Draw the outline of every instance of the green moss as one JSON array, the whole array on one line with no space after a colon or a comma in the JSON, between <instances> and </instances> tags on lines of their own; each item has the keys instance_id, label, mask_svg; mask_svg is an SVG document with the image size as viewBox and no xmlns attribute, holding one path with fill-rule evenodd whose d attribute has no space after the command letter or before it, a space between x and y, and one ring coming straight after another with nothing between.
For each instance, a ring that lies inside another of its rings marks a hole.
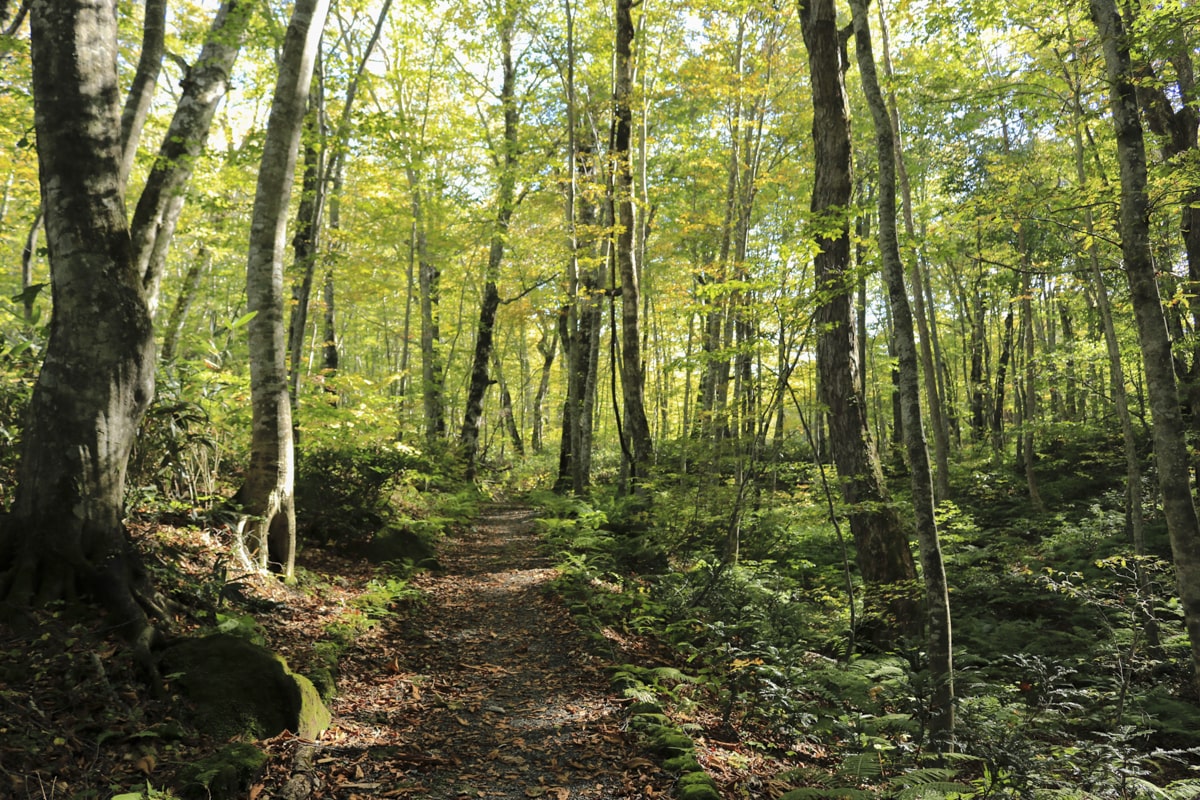
<instances>
[{"instance_id":1,"label":"green moss","mask_svg":"<svg viewBox=\"0 0 1200 800\"><path fill-rule=\"evenodd\" d=\"M677 783L677 787L694 786L701 785L716 789L716 783L711 776L702 770L698 770L688 772L680 777Z\"/></svg>"},{"instance_id":2,"label":"green moss","mask_svg":"<svg viewBox=\"0 0 1200 800\"><path fill-rule=\"evenodd\" d=\"M691 785L680 785L677 789L676 797L680 800L721 800L721 796L717 790L712 786L701 784L695 784Z\"/></svg>"},{"instance_id":3,"label":"green moss","mask_svg":"<svg viewBox=\"0 0 1200 800\"><path fill-rule=\"evenodd\" d=\"M693 753L690 752L666 759L663 763L663 768L671 772L679 774L692 774L696 773L702 769Z\"/></svg>"},{"instance_id":4,"label":"green moss","mask_svg":"<svg viewBox=\"0 0 1200 800\"><path fill-rule=\"evenodd\" d=\"M164 652L160 664L163 674L175 676L179 688L192 707L192 715L197 726L205 732L224 739L239 737L268 738L288 729L305 738L314 738L329 725L331 717L312 682L291 672L282 658L269 650L234 636L220 634L197 639L185 640Z\"/></svg>"},{"instance_id":5,"label":"green moss","mask_svg":"<svg viewBox=\"0 0 1200 800\"><path fill-rule=\"evenodd\" d=\"M198 763L186 766L180 773L182 788L185 797L204 798L214 800L234 800L244 796L251 783L259 777L267 761L267 755L254 746L244 743L231 743Z\"/></svg>"}]
</instances>

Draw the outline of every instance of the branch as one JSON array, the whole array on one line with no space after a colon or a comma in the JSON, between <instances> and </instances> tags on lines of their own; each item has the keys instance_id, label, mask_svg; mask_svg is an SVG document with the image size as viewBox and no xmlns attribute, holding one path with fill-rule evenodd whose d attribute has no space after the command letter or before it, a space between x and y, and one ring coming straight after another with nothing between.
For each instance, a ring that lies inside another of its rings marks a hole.
<instances>
[{"instance_id":1,"label":"branch","mask_svg":"<svg viewBox=\"0 0 1200 800\"><path fill-rule=\"evenodd\" d=\"M539 280L531 286L527 287L514 297L505 299L500 299L499 304L506 305L516 302L530 294L534 291L558 279L560 274L556 273Z\"/></svg>"}]
</instances>

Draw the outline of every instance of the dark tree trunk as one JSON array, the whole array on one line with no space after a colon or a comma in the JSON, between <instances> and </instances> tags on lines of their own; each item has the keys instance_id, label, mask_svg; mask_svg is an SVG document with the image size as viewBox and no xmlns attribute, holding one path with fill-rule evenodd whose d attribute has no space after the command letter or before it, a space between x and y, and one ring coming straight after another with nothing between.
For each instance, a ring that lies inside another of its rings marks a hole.
<instances>
[{"instance_id":1,"label":"dark tree trunk","mask_svg":"<svg viewBox=\"0 0 1200 800\"><path fill-rule=\"evenodd\" d=\"M495 220L492 233L476 338L475 349L463 423L459 440L468 480L475 476L480 424L483 414L483 401L490 383L488 370L493 345L495 320L500 301L496 283L504 256L506 240L515 204L515 173L518 156L518 110L516 104L516 71L512 52L515 21L511 15L500 21L499 34L503 73L501 96L504 122L504 134L500 153L495 154L498 178Z\"/></svg>"},{"instance_id":2,"label":"dark tree trunk","mask_svg":"<svg viewBox=\"0 0 1200 800\"><path fill-rule=\"evenodd\" d=\"M492 347L492 363L495 376L495 380L498 385L500 394L501 414L505 428L509 435L515 452L519 456L525 456L524 443L514 410L511 394L503 375L501 358L497 349Z\"/></svg>"},{"instance_id":3,"label":"dark tree trunk","mask_svg":"<svg viewBox=\"0 0 1200 800\"><path fill-rule=\"evenodd\" d=\"M296 228L293 238L294 265L301 273L300 281L292 286L292 304L288 330L288 350L290 354L288 378L289 392L293 410L298 406L299 379L305 359L309 308L316 268L319 238L325 195L323 178L325 149L321 141L322 85L318 63L305 125L307 138L304 144L304 169L301 185L301 196L296 215Z\"/></svg>"},{"instance_id":4,"label":"dark tree trunk","mask_svg":"<svg viewBox=\"0 0 1200 800\"><path fill-rule=\"evenodd\" d=\"M867 16L867 0L851 0L856 38L856 51L864 89L874 120L879 171L879 244L896 336L901 395L915 517L926 597L927 625L927 642L933 687L930 700L929 733L935 748L940 751L951 747L954 727L954 684L949 594L936 524L934 485L921 415L917 346L914 335L914 322L907 295L896 227L896 147L891 118L878 83ZM914 294L920 291L920 284L914 284Z\"/></svg>"},{"instance_id":5,"label":"dark tree trunk","mask_svg":"<svg viewBox=\"0 0 1200 800\"><path fill-rule=\"evenodd\" d=\"M1200 689L1200 527L1189 481L1189 458L1177 387L1172 366L1171 349L1155 274L1155 268L1150 245L1150 211L1144 138L1139 116L1128 44L1123 22L1114 0L1090 0L1091 13L1100 34L1111 88L1111 101L1121 179L1120 231L1122 253L1136 319L1152 415L1156 463L1186 627L1190 638L1194 681Z\"/></svg>"},{"instance_id":6,"label":"dark tree trunk","mask_svg":"<svg viewBox=\"0 0 1200 800\"><path fill-rule=\"evenodd\" d=\"M32 6L31 33L36 131L54 309L44 363L35 386L24 434L15 502L0 539L0 598L17 606L46 603L90 593L108 606L115 622L146 654L154 631L148 619L161 611L122 526L126 466L139 424L154 392L155 349L149 309L139 272L135 269L120 175L121 156L116 14L113 1L45 0Z\"/></svg>"},{"instance_id":7,"label":"dark tree trunk","mask_svg":"<svg viewBox=\"0 0 1200 800\"><path fill-rule=\"evenodd\" d=\"M644 400L644 375L641 356L639 266L635 261L633 242L635 227L631 156L632 108L632 48L634 36L632 17L633 0L616 0L616 37L615 50L612 145L610 154L614 165L613 177L616 230L614 238L615 262L621 285L621 338L622 348L621 377L624 399L624 437L623 448L628 469L630 488L635 489L644 478L652 458L652 444Z\"/></svg>"},{"instance_id":8,"label":"dark tree trunk","mask_svg":"<svg viewBox=\"0 0 1200 800\"><path fill-rule=\"evenodd\" d=\"M867 422L864 398L859 394L851 297L848 210L851 193L850 117L843 77L846 62L833 0L803 0L800 10L802 31L809 55L814 110L813 135L817 168L810 210L822 229L836 231L818 238L819 251L814 260L820 304L816 310L818 367L820 399L828 410L830 444L856 547L858 566L878 611L885 607L888 617L873 634L877 641L885 642L920 629L920 611L907 586L916 576L913 558L899 518L890 505ZM883 592L896 599L883 602Z\"/></svg>"},{"instance_id":9,"label":"dark tree trunk","mask_svg":"<svg viewBox=\"0 0 1200 800\"><path fill-rule=\"evenodd\" d=\"M421 321L422 386L425 440L429 445L445 436L446 427L443 394L443 368L441 363L439 317L440 285L440 271L429 255L421 188L415 171L410 169L408 173L418 267L419 302Z\"/></svg>"},{"instance_id":10,"label":"dark tree trunk","mask_svg":"<svg viewBox=\"0 0 1200 800\"><path fill-rule=\"evenodd\" d=\"M1004 329L1001 346L1001 352L998 360L994 396L994 404L991 427L993 452L997 460L1002 457L1004 446L1004 417L1007 370L1011 359L1014 334L1014 315L1011 299L1004 320Z\"/></svg>"}]
</instances>

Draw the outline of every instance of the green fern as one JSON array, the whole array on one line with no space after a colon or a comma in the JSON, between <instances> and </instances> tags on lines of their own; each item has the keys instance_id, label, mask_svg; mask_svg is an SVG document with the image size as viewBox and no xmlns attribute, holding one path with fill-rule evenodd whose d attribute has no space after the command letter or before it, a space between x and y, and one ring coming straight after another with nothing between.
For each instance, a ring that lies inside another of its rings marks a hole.
<instances>
[{"instance_id":1,"label":"green fern","mask_svg":"<svg viewBox=\"0 0 1200 800\"><path fill-rule=\"evenodd\" d=\"M860 780L868 780L880 778L884 769L881 758L878 752L873 750L849 755L843 761L838 771L840 775Z\"/></svg>"},{"instance_id":2,"label":"green fern","mask_svg":"<svg viewBox=\"0 0 1200 800\"><path fill-rule=\"evenodd\" d=\"M802 788L789 791L782 796L780 800L869 800L877 796L872 792L862 789L845 787L847 788Z\"/></svg>"}]
</instances>

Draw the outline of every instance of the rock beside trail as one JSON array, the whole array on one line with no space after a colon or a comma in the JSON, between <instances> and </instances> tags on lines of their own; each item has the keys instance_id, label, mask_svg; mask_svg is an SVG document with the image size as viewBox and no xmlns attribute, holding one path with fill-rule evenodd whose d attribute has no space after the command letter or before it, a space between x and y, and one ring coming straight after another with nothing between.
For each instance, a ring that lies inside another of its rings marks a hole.
<instances>
[{"instance_id":1,"label":"rock beside trail","mask_svg":"<svg viewBox=\"0 0 1200 800\"><path fill-rule=\"evenodd\" d=\"M185 640L168 648L160 659L161 674L171 676L192 708L194 722L204 732L219 738L248 737L256 739L269 738L287 730L307 739L314 739L330 725L331 716L309 679L290 671L283 657L265 648L233 635L217 634L201 638Z\"/></svg>"}]
</instances>

